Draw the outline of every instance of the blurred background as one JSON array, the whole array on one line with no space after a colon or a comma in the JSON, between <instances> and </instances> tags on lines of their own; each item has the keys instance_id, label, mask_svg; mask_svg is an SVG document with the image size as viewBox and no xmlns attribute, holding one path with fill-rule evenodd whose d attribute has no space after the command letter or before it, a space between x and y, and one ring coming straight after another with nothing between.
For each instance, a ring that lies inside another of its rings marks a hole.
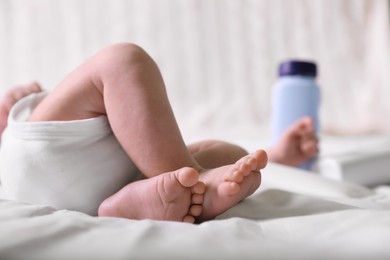
<instances>
[{"instance_id":1,"label":"blurred background","mask_svg":"<svg viewBox=\"0 0 390 260\"><path fill-rule=\"evenodd\" d=\"M0 0L0 93L17 84L36 80L48 89L54 88L63 77L91 55L109 44L120 42L133 42L143 47L155 60L161 69L172 105L186 142L206 137L233 140L244 137L249 139L266 138L270 130L269 123L271 115L271 90L277 78L277 67L281 61L291 58L308 59L317 62L319 69L318 81L322 96L320 112L321 132L327 135L363 135L377 133L390 133L390 0L173 0Z\"/></svg>"}]
</instances>

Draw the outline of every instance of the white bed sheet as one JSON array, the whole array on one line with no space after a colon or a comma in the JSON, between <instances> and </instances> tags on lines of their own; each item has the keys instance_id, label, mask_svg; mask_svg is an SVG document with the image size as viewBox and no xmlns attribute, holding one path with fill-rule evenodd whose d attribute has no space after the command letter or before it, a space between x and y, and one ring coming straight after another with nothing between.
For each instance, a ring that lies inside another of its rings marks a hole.
<instances>
[{"instance_id":1,"label":"white bed sheet","mask_svg":"<svg viewBox=\"0 0 390 260\"><path fill-rule=\"evenodd\" d=\"M390 259L390 248L387 244L390 238L390 186L379 186L374 189L343 181L332 180L316 174L270 163L263 172L263 181L261 187L253 195L220 216L215 220L196 225L182 223L153 221L149 220L138 221L114 218L104 218L92 217L78 212L63 210L58 211L45 205L32 205L16 201L0 200L0 259L242 259ZM332 139L326 138L322 139L322 156L337 159L339 155L353 154L360 149L388 146L390 137L375 137L362 139ZM265 143L241 142L250 152ZM375 175L375 168L368 174Z\"/></svg>"},{"instance_id":2,"label":"white bed sheet","mask_svg":"<svg viewBox=\"0 0 390 260\"><path fill-rule=\"evenodd\" d=\"M0 200L0 259L191 259L381 259L390 259L390 248L387 244L390 239L390 187L385 186L372 189L350 183L334 181L314 174L270 163L263 173L263 183L256 193L220 216L215 220L196 225L191 224L145 220L139 221L114 218L104 218L92 217L81 213L64 210L59 211L47 206L31 205L14 201Z\"/></svg>"}]
</instances>

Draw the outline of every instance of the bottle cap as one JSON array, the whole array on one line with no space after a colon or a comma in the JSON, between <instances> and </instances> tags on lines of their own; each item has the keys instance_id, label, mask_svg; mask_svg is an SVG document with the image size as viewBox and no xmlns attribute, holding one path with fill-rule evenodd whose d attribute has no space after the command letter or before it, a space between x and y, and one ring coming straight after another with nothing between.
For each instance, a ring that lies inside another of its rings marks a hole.
<instances>
[{"instance_id":1,"label":"bottle cap","mask_svg":"<svg viewBox=\"0 0 390 260\"><path fill-rule=\"evenodd\" d=\"M279 76L292 75L299 75L316 77L317 73L317 67L315 63L313 62L297 60L287 60L289 61L282 62L279 67Z\"/></svg>"}]
</instances>

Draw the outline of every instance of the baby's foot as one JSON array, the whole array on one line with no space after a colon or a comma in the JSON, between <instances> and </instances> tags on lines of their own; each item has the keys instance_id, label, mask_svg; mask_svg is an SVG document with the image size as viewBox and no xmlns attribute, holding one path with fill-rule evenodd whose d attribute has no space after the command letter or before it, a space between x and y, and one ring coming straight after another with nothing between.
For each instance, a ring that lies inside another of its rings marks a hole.
<instances>
[{"instance_id":1,"label":"baby's foot","mask_svg":"<svg viewBox=\"0 0 390 260\"><path fill-rule=\"evenodd\" d=\"M178 221L194 223L196 217L200 215L202 211L202 206L205 189L205 185L198 180L199 176L198 172L191 168L186 167L179 170L162 174L155 177L134 182L129 184L118 192L107 199L99 206L99 216L109 216L126 218L131 219L150 219L157 220Z\"/></svg>"},{"instance_id":2,"label":"baby's foot","mask_svg":"<svg viewBox=\"0 0 390 260\"><path fill-rule=\"evenodd\" d=\"M0 99L0 137L7 125L8 116L11 109L15 103L24 97L32 93L41 92L42 90L39 84L35 82L34 82L24 85L19 85L12 88L6 92L4 96Z\"/></svg>"},{"instance_id":3,"label":"baby's foot","mask_svg":"<svg viewBox=\"0 0 390 260\"><path fill-rule=\"evenodd\" d=\"M266 166L267 162L267 155L265 151L259 150L238 160L235 164L224 166L202 172L200 178L206 185L206 191L203 204L203 211L197 219L197 220L202 221L212 219L224 212L254 192L259 186L261 182L261 177L260 170Z\"/></svg>"},{"instance_id":4,"label":"baby's foot","mask_svg":"<svg viewBox=\"0 0 390 260\"><path fill-rule=\"evenodd\" d=\"M314 128L314 124L313 120L309 117L305 117L294 124L287 129L283 134L277 144L268 150L269 160L273 162L282 164L290 166L296 166L317 155L319 151L318 144L318 140L315 133Z\"/></svg>"}]
</instances>

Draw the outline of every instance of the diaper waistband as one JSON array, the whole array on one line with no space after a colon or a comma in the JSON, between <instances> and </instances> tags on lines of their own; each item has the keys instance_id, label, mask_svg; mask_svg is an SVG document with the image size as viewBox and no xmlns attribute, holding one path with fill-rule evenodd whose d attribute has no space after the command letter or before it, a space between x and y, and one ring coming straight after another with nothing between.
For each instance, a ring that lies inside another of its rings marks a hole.
<instances>
[{"instance_id":1,"label":"diaper waistband","mask_svg":"<svg viewBox=\"0 0 390 260\"><path fill-rule=\"evenodd\" d=\"M48 95L48 91L37 93L33 93L19 100L11 109L8 119L7 132L11 132L13 136L23 138L61 137L91 135L104 135L112 132L107 116L101 116L93 118L79 120L61 121L48 121L32 122L28 121L32 112L43 99Z\"/></svg>"}]
</instances>

